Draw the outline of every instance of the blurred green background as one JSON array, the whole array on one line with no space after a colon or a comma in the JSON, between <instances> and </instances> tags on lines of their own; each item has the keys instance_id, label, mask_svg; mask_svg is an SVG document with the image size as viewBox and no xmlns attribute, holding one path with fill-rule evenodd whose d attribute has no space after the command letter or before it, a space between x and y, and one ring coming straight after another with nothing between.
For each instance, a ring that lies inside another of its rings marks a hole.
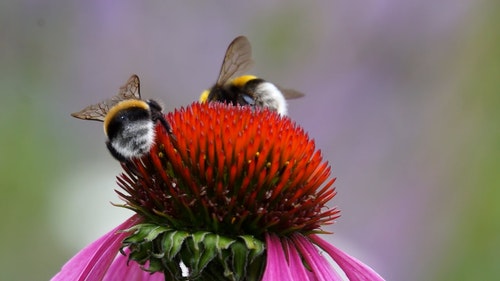
<instances>
[{"instance_id":1,"label":"blurred green background","mask_svg":"<svg viewBox=\"0 0 500 281\"><path fill-rule=\"evenodd\" d=\"M116 202L114 178L121 170L105 149L101 124L73 119L68 114L113 95L133 72L141 76L143 97L163 100L167 111L186 105L197 99L200 92L215 82L225 49L233 38L241 34L248 36L253 45L255 66L251 72L278 84L305 92L307 97L290 102L290 116L308 131L333 167L338 195L331 203L342 209L342 217L327 229L335 232L328 240L367 263L389 280L496 280L500 275L500 124L500 6L498 1L433 0L413 1L380 0L372 1L263 1L235 3L231 1L186 1L171 3L163 1L46 1L22 0L0 2L0 210L2 214L0 237L0 280L48 280L77 251L131 215L128 211L111 206L110 201Z\"/></svg>"}]
</instances>

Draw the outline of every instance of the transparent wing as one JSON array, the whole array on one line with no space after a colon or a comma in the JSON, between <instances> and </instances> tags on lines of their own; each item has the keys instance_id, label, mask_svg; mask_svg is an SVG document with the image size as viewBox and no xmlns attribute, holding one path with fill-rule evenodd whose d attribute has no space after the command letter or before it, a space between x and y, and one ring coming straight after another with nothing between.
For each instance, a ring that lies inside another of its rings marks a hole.
<instances>
[{"instance_id":1,"label":"transparent wing","mask_svg":"<svg viewBox=\"0 0 500 281\"><path fill-rule=\"evenodd\" d=\"M119 93L111 98L96 104L90 105L78 112L72 113L71 116L81 119L88 120L104 121L106 115L110 109L115 105L121 101L125 100L134 99L141 99L140 92L140 81L138 76L134 74L128 80L126 84L120 87Z\"/></svg>"},{"instance_id":2,"label":"transparent wing","mask_svg":"<svg viewBox=\"0 0 500 281\"><path fill-rule=\"evenodd\" d=\"M305 95L301 92L293 89L280 88L282 87L277 86L278 88L283 94L286 100L287 99L295 99L303 97Z\"/></svg>"},{"instance_id":3,"label":"transparent wing","mask_svg":"<svg viewBox=\"0 0 500 281\"><path fill-rule=\"evenodd\" d=\"M233 40L227 48L216 85L221 86L225 84L229 80L234 77L247 71L253 65L253 61L251 57L251 46L249 40L244 36L239 36Z\"/></svg>"}]
</instances>

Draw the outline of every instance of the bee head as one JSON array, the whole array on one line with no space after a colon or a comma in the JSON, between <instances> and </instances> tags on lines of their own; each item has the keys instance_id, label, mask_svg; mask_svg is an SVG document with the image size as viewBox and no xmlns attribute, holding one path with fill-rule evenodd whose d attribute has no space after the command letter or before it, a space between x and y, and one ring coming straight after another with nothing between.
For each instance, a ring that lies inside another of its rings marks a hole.
<instances>
[{"instance_id":1,"label":"bee head","mask_svg":"<svg viewBox=\"0 0 500 281\"><path fill-rule=\"evenodd\" d=\"M146 103L148 104L151 115L152 120L155 122L159 121L170 134L172 130L172 129L170 125L166 120L162 112L163 108L157 101L153 100L147 100Z\"/></svg>"},{"instance_id":2,"label":"bee head","mask_svg":"<svg viewBox=\"0 0 500 281\"><path fill-rule=\"evenodd\" d=\"M162 112L163 108L162 107L157 101L153 100L149 99L151 100L147 100L146 102L149 107L149 109L153 112Z\"/></svg>"}]
</instances>

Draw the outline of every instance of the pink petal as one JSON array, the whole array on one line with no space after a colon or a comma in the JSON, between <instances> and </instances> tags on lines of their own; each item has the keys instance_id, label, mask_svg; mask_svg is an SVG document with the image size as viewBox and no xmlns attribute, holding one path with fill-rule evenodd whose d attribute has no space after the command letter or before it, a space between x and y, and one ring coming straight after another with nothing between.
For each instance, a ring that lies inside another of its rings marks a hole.
<instances>
[{"instance_id":1,"label":"pink petal","mask_svg":"<svg viewBox=\"0 0 500 281\"><path fill-rule=\"evenodd\" d=\"M136 214L123 223L83 249L63 266L61 271L54 276L51 280L54 281L65 281L69 280L80 281L97 281L102 280L108 268L116 256L120 249L122 240L130 234L126 233L117 233L117 231L127 229L141 221L140 219Z\"/></svg>"},{"instance_id":2,"label":"pink petal","mask_svg":"<svg viewBox=\"0 0 500 281\"><path fill-rule=\"evenodd\" d=\"M293 276L290 271L287 262L280 239L276 236L271 234L266 234L266 238L267 258L266 265L262 281L267 281L290 280L294 280Z\"/></svg>"},{"instance_id":3,"label":"pink petal","mask_svg":"<svg viewBox=\"0 0 500 281\"><path fill-rule=\"evenodd\" d=\"M164 274L160 273L156 273L152 274L143 270L138 263L132 261L128 262L128 256L119 254L116 258L111 265L107 271L106 275L103 280L104 281L126 280L143 281L165 281ZM129 250L125 248L125 253L128 254Z\"/></svg>"},{"instance_id":4,"label":"pink petal","mask_svg":"<svg viewBox=\"0 0 500 281\"><path fill-rule=\"evenodd\" d=\"M298 280L305 281L313 280L316 281L342 281L341 277L336 273L334 269L326 259L319 254L318 250L310 240L301 235L296 235L291 238L279 238L278 236L268 233L266 236L267 260L262 281ZM310 270L306 268L302 259L304 259L309 266Z\"/></svg>"},{"instance_id":5,"label":"pink petal","mask_svg":"<svg viewBox=\"0 0 500 281\"><path fill-rule=\"evenodd\" d=\"M310 235L309 238L317 245L321 248L325 250L334 260L344 272L348 278L352 281L369 281L384 280L381 276L368 266L364 264L360 261L337 248L327 242L316 235Z\"/></svg>"},{"instance_id":6,"label":"pink petal","mask_svg":"<svg viewBox=\"0 0 500 281\"><path fill-rule=\"evenodd\" d=\"M310 240L299 234L295 234L292 238L296 245L302 256L310 267L313 273L314 280L329 281L342 281L342 279L328 261L325 257L320 254L315 246Z\"/></svg>"},{"instance_id":7,"label":"pink petal","mask_svg":"<svg viewBox=\"0 0 500 281\"><path fill-rule=\"evenodd\" d=\"M311 280L315 280L312 273L307 270L305 268L300 255L298 251L292 243L288 242L284 244L285 250L288 254L288 260L289 266L291 270L292 276L294 276L294 280L302 280L306 281Z\"/></svg>"}]
</instances>

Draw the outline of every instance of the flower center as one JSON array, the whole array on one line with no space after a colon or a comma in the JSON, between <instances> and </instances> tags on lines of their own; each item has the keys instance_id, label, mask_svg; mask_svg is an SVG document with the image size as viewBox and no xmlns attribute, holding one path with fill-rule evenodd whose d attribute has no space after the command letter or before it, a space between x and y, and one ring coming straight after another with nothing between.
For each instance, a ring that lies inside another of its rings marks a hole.
<instances>
[{"instance_id":1,"label":"flower center","mask_svg":"<svg viewBox=\"0 0 500 281\"><path fill-rule=\"evenodd\" d=\"M162 225L188 231L208 231L230 236L252 235L262 240L265 233L270 232L280 235L298 231L302 233L319 232L321 225L332 223L338 216L339 210L328 209L325 204L335 196L334 179L330 179L330 168L305 132L288 118L271 111L214 103L194 103L186 108L167 114L166 118L173 128L173 134L169 135L162 126L157 126L157 143L146 156L124 165L125 173L118 180L124 191L119 193L126 203L126 207L132 209L144 217L146 222Z\"/></svg>"}]
</instances>

